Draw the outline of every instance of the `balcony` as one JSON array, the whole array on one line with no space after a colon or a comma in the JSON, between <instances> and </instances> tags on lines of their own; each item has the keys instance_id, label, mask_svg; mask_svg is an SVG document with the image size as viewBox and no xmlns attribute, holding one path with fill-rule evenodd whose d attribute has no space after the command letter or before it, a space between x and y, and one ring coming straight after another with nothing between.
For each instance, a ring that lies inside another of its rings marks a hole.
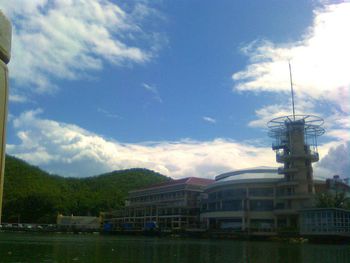
<instances>
[{"instance_id":1,"label":"balcony","mask_svg":"<svg viewBox=\"0 0 350 263\"><path fill-rule=\"evenodd\" d=\"M278 170L278 174L281 174L294 173L298 172L298 169L296 168L291 168L279 167Z\"/></svg>"},{"instance_id":2,"label":"balcony","mask_svg":"<svg viewBox=\"0 0 350 263\"><path fill-rule=\"evenodd\" d=\"M272 145L272 149L275 150L285 149L287 146L285 143L273 143Z\"/></svg>"},{"instance_id":3,"label":"balcony","mask_svg":"<svg viewBox=\"0 0 350 263\"><path fill-rule=\"evenodd\" d=\"M284 151L277 151L276 154L276 161L279 163L283 163L290 158L290 154L284 153Z\"/></svg>"},{"instance_id":4,"label":"balcony","mask_svg":"<svg viewBox=\"0 0 350 263\"><path fill-rule=\"evenodd\" d=\"M276 215L293 215L298 214L297 210L289 208L285 208L287 209L276 209L272 212Z\"/></svg>"},{"instance_id":5,"label":"balcony","mask_svg":"<svg viewBox=\"0 0 350 263\"><path fill-rule=\"evenodd\" d=\"M277 195L277 199L283 200L294 199L294 200L297 199L309 199L313 197L313 195L307 194L290 193L286 193L282 194L278 196Z\"/></svg>"},{"instance_id":6,"label":"balcony","mask_svg":"<svg viewBox=\"0 0 350 263\"><path fill-rule=\"evenodd\" d=\"M279 186L296 186L300 183L296 182L298 181L292 180L283 179L276 184Z\"/></svg>"},{"instance_id":7,"label":"balcony","mask_svg":"<svg viewBox=\"0 0 350 263\"><path fill-rule=\"evenodd\" d=\"M312 150L309 154L309 157L311 162L315 162L319 161L319 156L318 152L312 152Z\"/></svg>"},{"instance_id":8,"label":"balcony","mask_svg":"<svg viewBox=\"0 0 350 263\"><path fill-rule=\"evenodd\" d=\"M283 163L288 160L293 159L310 159L311 162L315 162L319 161L319 154L316 152L311 152L303 154L297 154L299 155L288 153L284 153L283 151L280 151L276 152L276 161L280 163Z\"/></svg>"}]
</instances>

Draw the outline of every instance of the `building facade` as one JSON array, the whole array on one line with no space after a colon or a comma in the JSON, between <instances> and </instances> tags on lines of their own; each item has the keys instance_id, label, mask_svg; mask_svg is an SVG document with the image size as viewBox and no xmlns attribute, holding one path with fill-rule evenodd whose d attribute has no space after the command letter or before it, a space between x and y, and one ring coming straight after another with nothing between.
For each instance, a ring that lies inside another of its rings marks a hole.
<instances>
[{"instance_id":1,"label":"building facade","mask_svg":"<svg viewBox=\"0 0 350 263\"><path fill-rule=\"evenodd\" d=\"M289 116L285 116L273 119L268 124L269 130L269 134L274 140L272 148L276 153L276 161L284 165L278 169L279 174L283 175L283 180L279 184L277 196L279 196L276 206L278 207L275 212L278 221L286 221L288 227L298 227L299 215L298 210L313 206L313 199L316 189L313 174L312 163L319 161L319 156L317 148L317 137L324 133L323 124L323 119L319 117L310 115L294 115Z\"/></svg>"},{"instance_id":2,"label":"building facade","mask_svg":"<svg viewBox=\"0 0 350 263\"><path fill-rule=\"evenodd\" d=\"M350 211L348 210L336 208L315 208L311 209L307 209L300 211L300 234L304 236L308 236L310 237L314 236L323 237L321 236L330 237L328 236L350 237Z\"/></svg>"},{"instance_id":3,"label":"building facade","mask_svg":"<svg viewBox=\"0 0 350 263\"><path fill-rule=\"evenodd\" d=\"M216 177L216 182L207 186L205 190L205 195L202 200L201 213L201 221L207 229L216 230L228 230L243 231L251 233L274 233L280 229L297 227L298 223L298 218L291 217L291 212L289 208L284 206L286 200L294 201L295 200L299 201L299 195L293 195L294 198L283 190L289 183L283 175L279 174L278 169L268 168L255 168L251 169L237 171L220 175ZM314 180L312 185L316 185L315 189L323 189L324 181ZM299 210L308 206L300 206L294 210L297 216ZM311 205L313 196L309 196L309 202Z\"/></svg>"},{"instance_id":4,"label":"building facade","mask_svg":"<svg viewBox=\"0 0 350 263\"><path fill-rule=\"evenodd\" d=\"M164 231L171 230L177 230L195 228L199 227L200 196L206 186L214 182L213 180L207 179L191 177L177 180L174 180L145 188L136 190L130 192L124 208L110 213L105 213L104 218L104 222L109 224L112 231L139 231L157 229Z\"/></svg>"}]
</instances>

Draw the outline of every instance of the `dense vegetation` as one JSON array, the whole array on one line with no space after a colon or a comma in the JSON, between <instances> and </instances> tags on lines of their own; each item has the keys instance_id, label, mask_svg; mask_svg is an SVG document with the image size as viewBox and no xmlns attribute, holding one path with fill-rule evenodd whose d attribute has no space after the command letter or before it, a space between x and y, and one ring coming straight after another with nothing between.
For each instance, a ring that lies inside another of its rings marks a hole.
<instances>
[{"instance_id":1,"label":"dense vegetation","mask_svg":"<svg viewBox=\"0 0 350 263\"><path fill-rule=\"evenodd\" d=\"M316 196L316 202L315 206L319 208L337 208L350 209L350 201L349 199L344 192L337 192L333 193L329 192L324 192L326 193L321 193Z\"/></svg>"},{"instance_id":2,"label":"dense vegetation","mask_svg":"<svg viewBox=\"0 0 350 263\"><path fill-rule=\"evenodd\" d=\"M118 208L123 205L123 201L130 190L165 181L171 179L162 175L146 169L133 169L117 171L97 176L79 179L77 178L66 178L48 173L19 159L10 156L6 156L3 212L3 222L12 222L51 223L55 222L57 214L60 213L67 215L92 215L97 216L100 211L106 211Z\"/></svg>"}]
</instances>

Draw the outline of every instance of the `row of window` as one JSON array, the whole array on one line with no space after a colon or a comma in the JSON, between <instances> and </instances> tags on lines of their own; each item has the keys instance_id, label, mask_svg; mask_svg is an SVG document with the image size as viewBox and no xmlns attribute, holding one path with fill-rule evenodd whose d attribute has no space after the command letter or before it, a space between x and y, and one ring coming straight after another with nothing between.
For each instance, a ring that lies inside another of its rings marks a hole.
<instances>
[{"instance_id":1,"label":"row of window","mask_svg":"<svg viewBox=\"0 0 350 263\"><path fill-rule=\"evenodd\" d=\"M243 197L247 196L247 189L245 188L237 188L235 189L229 189L215 192L211 193L208 194L209 201L221 199L228 199L238 197ZM249 188L248 191L248 196L267 197L271 197L275 194L273 188Z\"/></svg>"},{"instance_id":2,"label":"row of window","mask_svg":"<svg viewBox=\"0 0 350 263\"><path fill-rule=\"evenodd\" d=\"M126 209L123 213L118 216L121 217L131 217L136 216L134 217L152 216L173 215L179 215L177 214L186 215L191 215L196 214L198 209L194 209L176 208L159 208L158 210L153 208L154 209Z\"/></svg>"},{"instance_id":3,"label":"row of window","mask_svg":"<svg viewBox=\"0 0 350 263\"><path fill-rule=\"evenodd\" d=\"M185 191L177 191L173 192L159 194L156 194L145 196L130 198L130 201L133 202L146 202L159 201L172 199L183 198L185 195ZM190 194L189 192L188 194Z\"/></svg>"},{"instance_id":4,"label":"row of window","mask_svg":"<svg viewBox=\"0 0 350 263\"><path fill-rule=\"evenodd\" d=\"M245 210L256 211L271 211L274 209L274 205L273 200L249 200L249 203L247 201L237 200L224 200L226 201L216 202L210 202L202 205L202 210L203 212L208 211L241 211ZM248 204L249 204L249 208L248 209Z\"/></svg>"},{"instance_id":5,"label":"row of window","mask_svg":"<svg viewBox=\"0 0 350 263\"><path fill-rule=\"evenodd\" d=\"M350 232L350 213L345 211L327 210L329 211L316 211L306 212L302 214L301 227L304 232Z\"/></svg>"}]
</instances>

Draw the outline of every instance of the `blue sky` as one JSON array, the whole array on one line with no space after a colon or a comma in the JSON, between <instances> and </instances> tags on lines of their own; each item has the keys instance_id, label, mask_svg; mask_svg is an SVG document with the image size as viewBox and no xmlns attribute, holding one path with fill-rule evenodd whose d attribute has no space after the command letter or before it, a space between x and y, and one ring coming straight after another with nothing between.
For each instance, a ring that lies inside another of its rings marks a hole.
<instances>
[{"instance_id":1,"label":"blue sky","mask_svg":"<svg viewBox=\"0 0 350 263\"><path fill-rule=\"evenodd\" d=\"M50 172L66 176L84 177L118 169L144 167L178 178L188 176L211 177L223 172L257 166L276 166L274 154L270 148L271 140L267 137L266 122L273 117L291 114L290 106L288 60L292 63L298 113L316 114L324 118L327 132L320 140L321 160L314 172L319 176L330 176L336 173L349 177L349 97L350 77L347 71L350 59L348 30L350 3L342 1L133 1L72 0L60 1L37 0L33 1L0 1L0 7L13 23L12 60L9 65L10 73L10 99L7 142L7 153L17 156ZM345 161L335 165L340 158Z\"/></svg>"}]
</instances>

